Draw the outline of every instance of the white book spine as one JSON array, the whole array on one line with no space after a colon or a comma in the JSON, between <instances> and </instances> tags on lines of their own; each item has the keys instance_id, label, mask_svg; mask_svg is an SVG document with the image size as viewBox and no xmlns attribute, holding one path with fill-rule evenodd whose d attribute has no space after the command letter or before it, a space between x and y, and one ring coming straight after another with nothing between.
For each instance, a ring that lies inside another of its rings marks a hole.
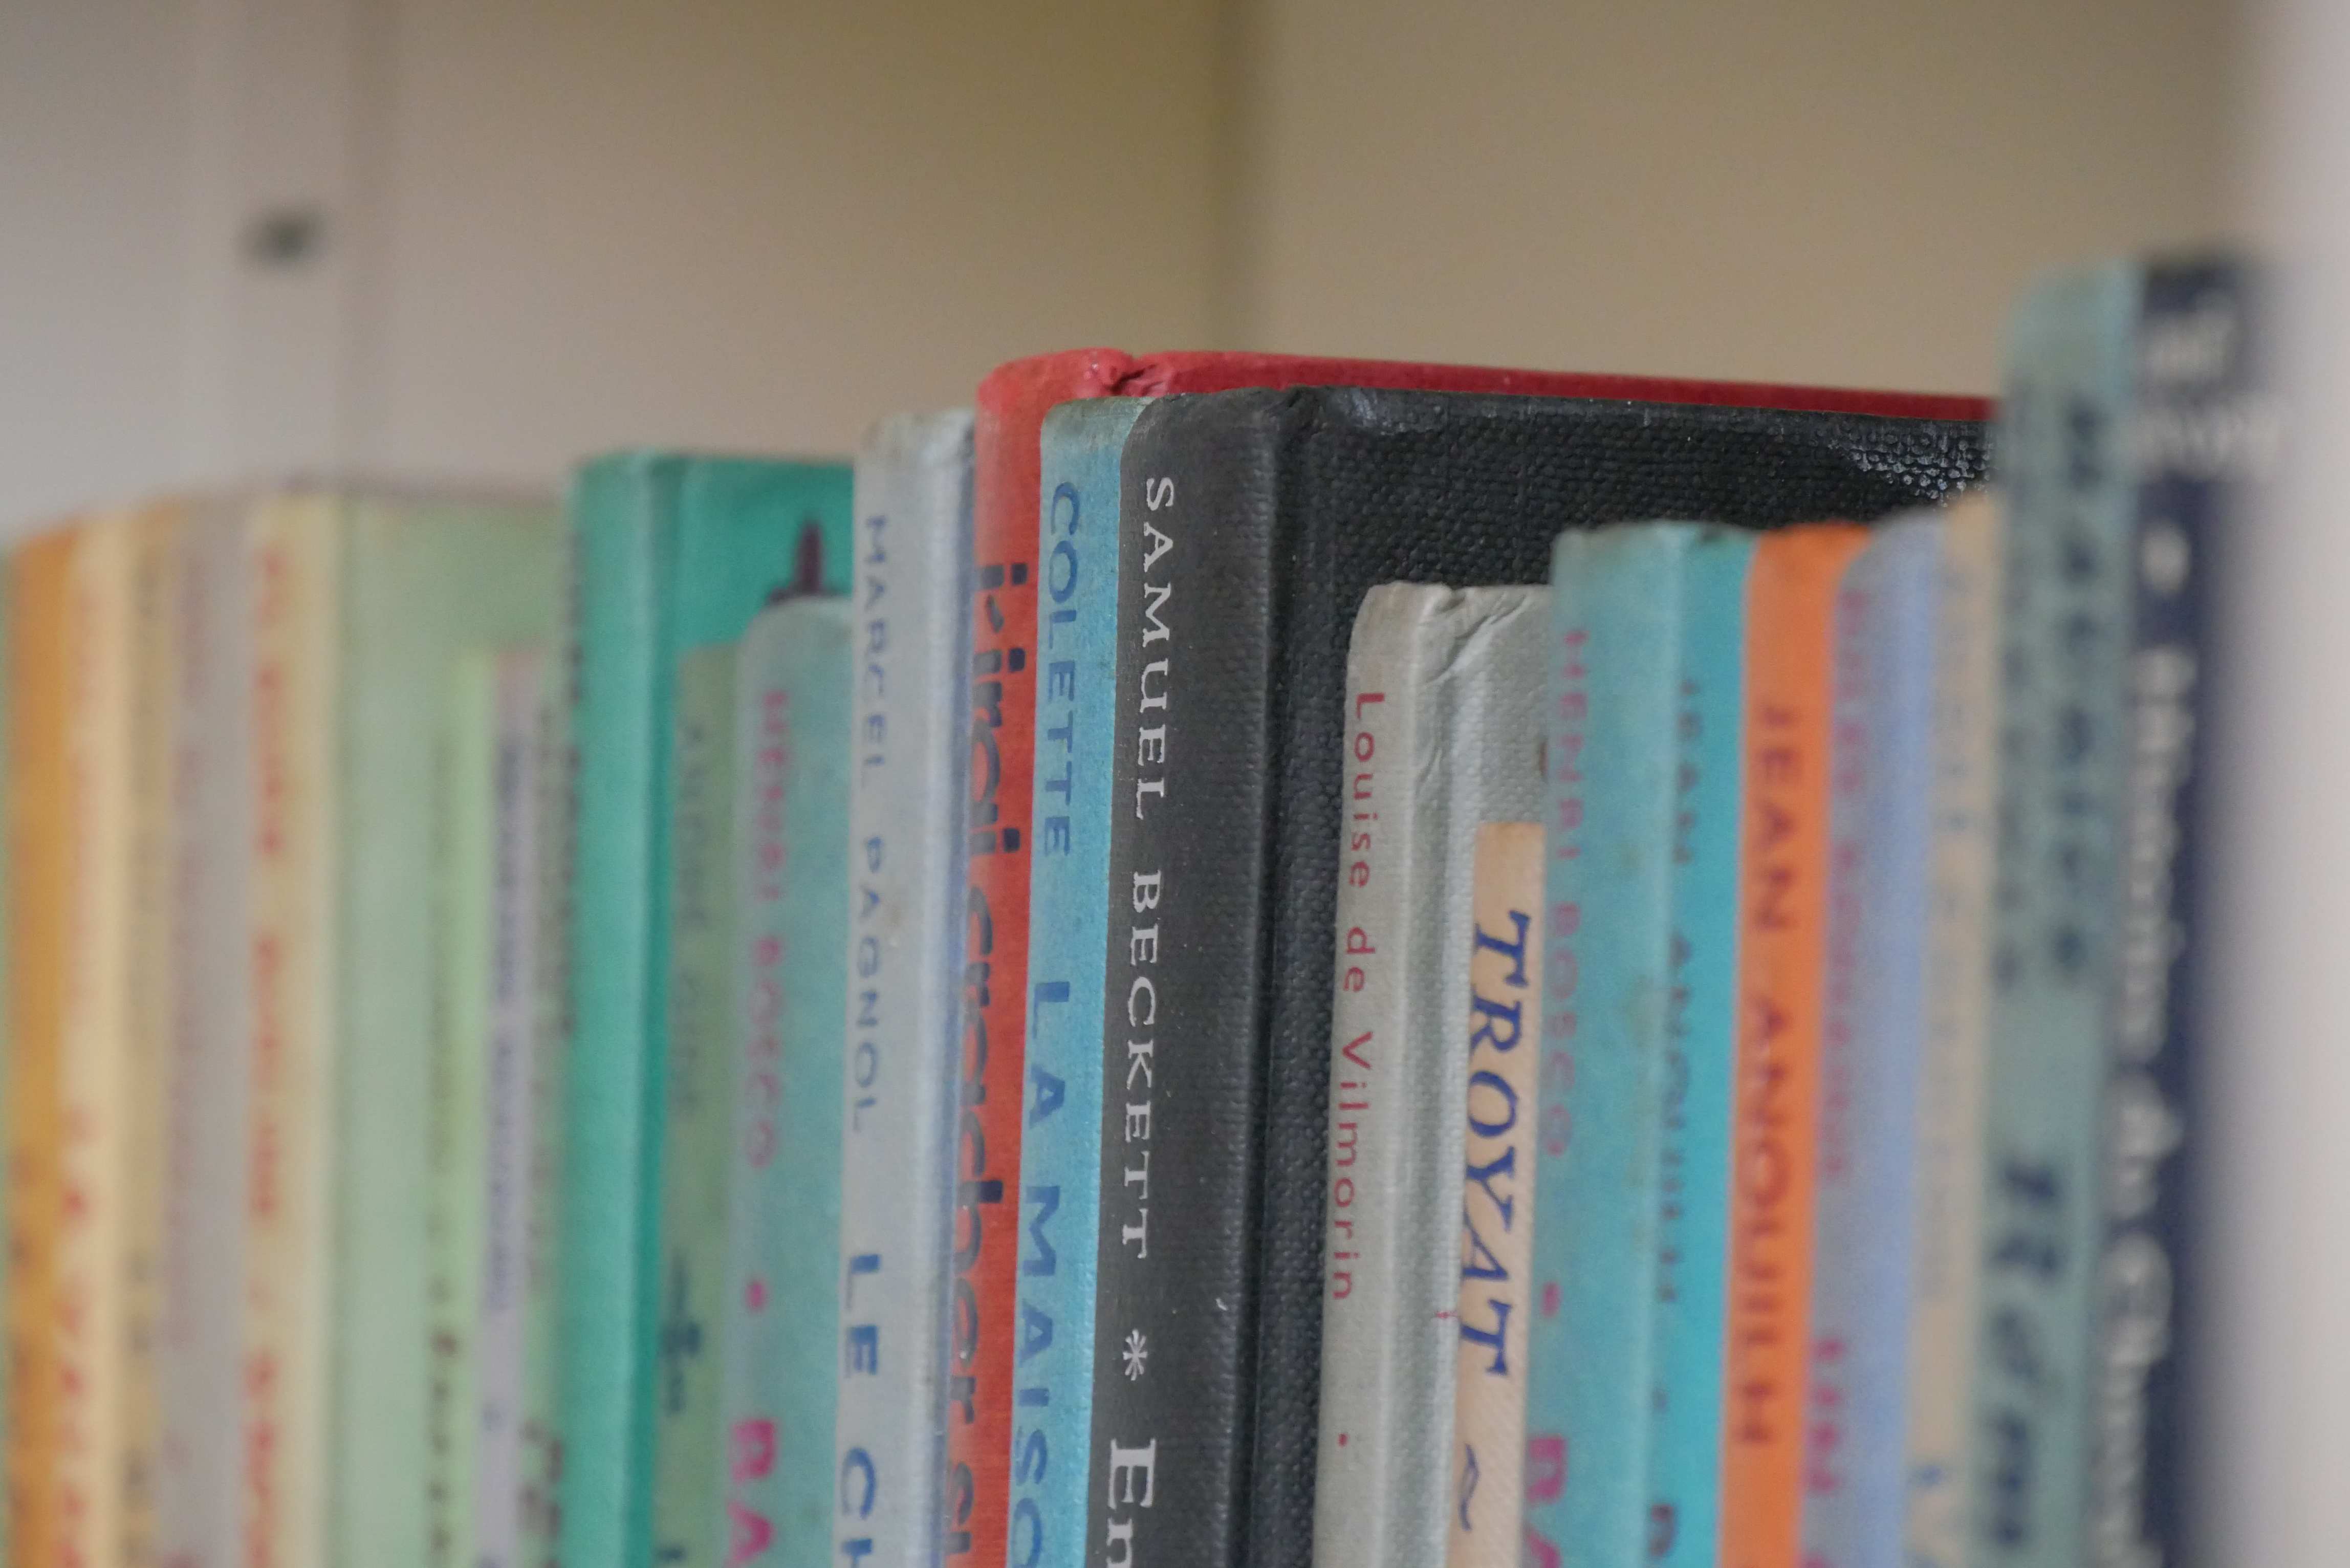
<instances>
[{"instance_id":1,"label":"white book spine","mask_svg":"<svg viewBox=\"0 0 2350 1568\"><path fill-rule=\"evenodd\" d=\"M494 822L488 1054L482 1102L485 1125L483 1253L475 1378L478 1402L473 1509L475 1568L514 1568L522 1562L523 1425L526 1398L527 1259L534 1146L534 1049L540 1034L538 971L542 884L537 859L546 694L545 655L536 650L512 650L498 656L494 679Z\"/></svg>"},{"instance_id":2,"label":"white book spine","mask_svg":"<svg viewBox=\"0 0 2350 1568\"><path fill-rule=\"evenodd\" d=\"M1918 1082L1915 1210L1906 1424L1905 1548L1908 1561L1923 1568L1954 1568L1964 1560L1970 1371L1973 1362L1977 1219L1981 1204L1983 1077L1990 1004L1989 936L1991 928L1999 676L1999 513L1991 497L1978 493L1954 504L1946 521L1937 610L1924 1036Z\"/></svg>"},{"instance_id":3,"label":"white book spine","mask_svg":"<svg viewBox=\"0 0 2350 1568\"><path fill-rule=\"evenodd\" d=\"M159 1386L158 1561L180 1568L225 1568L243 1560L240 1538L244 1231L250 1015L247 988L246 846L252 841L250 709L251 645L246 533L242 504L223 500L192 514L179 535L179 691L172 723L175 805L182 829L172 843L172 1025L170 1044Z\"/></svg>"},{"instance_id":4,"label":"white book spine","mask_svg":"<svg viewBox=\"0 0 2350 1568\"><path fill-rule=\"evenodd\" d=\"M840 1295L842 1347L836 1421L835 1557L878 1568L919 1568L935 1558L945 1428L948 1251L964 877L960 828L968 735L965 659L972 416L957 412L886 419L867 439L856 464L847 1026L842 1125Z\"/></svg>"}]
</instances>

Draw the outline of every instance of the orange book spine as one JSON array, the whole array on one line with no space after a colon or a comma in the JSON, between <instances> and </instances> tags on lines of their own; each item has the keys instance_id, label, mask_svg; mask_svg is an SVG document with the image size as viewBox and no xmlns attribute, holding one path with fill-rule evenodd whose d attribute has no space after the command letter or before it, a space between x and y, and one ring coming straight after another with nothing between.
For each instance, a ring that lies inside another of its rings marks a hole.
<instances>
[{"instance_id":1,"label":"orange book spine","mask_svg":"<svg viewBox=\"0 0 2350 1568\"><path fill-rule=\"evenodd\" d=\"M62 1218L60 1071L75 857L69 827L70 765L68 749L74 536L61 532L20 545L11 562L8 670L9 955L6 1209L11 1252L5 1300L9 1346L6 1558L26 1565L54 1562L59 1546L57 1428L59 1371L58 1233Z\"/></svg>"},{"instance_id":2,"label":"orange book spine","mask_svg":"<svg viewBox=\"0 0 2350 1568\"><path fill-rule=\"evenodd\" d=\"M1748 589L1745 802L1741 852L1739 994L1732 1138L1731 1224L1723 1417L1721 1555L1727 1568L1798 1568L1807 1323L1814 1239L1814 1139L1823 1008L1832 706L1832 610L1842 570L1867 539L1863 528L1829 524L1787 530L1764 538L1756 550Z\"/></svg>"}]
</instances>

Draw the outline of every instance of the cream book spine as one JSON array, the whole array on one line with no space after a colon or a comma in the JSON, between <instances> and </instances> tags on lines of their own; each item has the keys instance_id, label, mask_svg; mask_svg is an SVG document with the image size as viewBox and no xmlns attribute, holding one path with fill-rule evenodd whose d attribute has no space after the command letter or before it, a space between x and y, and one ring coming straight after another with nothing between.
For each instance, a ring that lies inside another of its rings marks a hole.
<instances>
[{"instance_id":1,"label":"cream book spine","mask_svg":"<svg viewBox=\"0 0 2350 1568\"><path fill-rule=\"evenodd\" d=\"M242 1561L239 1514L243 1495L243 1353L248 1108L252 1074L247 884L255 818L252 713L253 659L247 499L230 496L195 504L177 538L174 691L169 715L175 831L171 849L168 1089L159 1272L162 1300L159 1334L158 1558L170 1568L227 1568Z\"/></svg>"},{"instance_id":2,"label":"cream book spine","mask_svg":"<svg viewBox=\"0 0 2350 1568\"><path fill-rule=\"evenodd\" d=\"M111 1562L121 1541L124 1513L120 1458L125 1453L130 1305L125 1261L130 1243L129 1130L126 1112L131 1091L130 920L134 581L140 537L136 513L97 515L79 525L74 544L68 727L68 822L74 881L68 933L60 1065L59 1395L57 1428L58 1562Z\"/></svg>"},{"instance_id":3,"label":"cream book spine","mask_svg":"<svg viewBox=\"0 0 2350 1568\"><path fill-rule=\"evenodd\" d=\"M252 1068L246 1199L243 1554L244 1568L308 1568L326 1562L331 1265L328 1155L333 1138L335 877L334 701L339 666L338 615L341 533L336 500L325 494L291 493L263 500L252 522L254 838L250 888Z\"/></svg>"},{"instance_id":4,"label":"cream book spine","mask_svg":"<svg viewBox=\"0 0 2350 1568\"><path fill-rule=\"evenodd\" d=\"M1520 1552L1529 1314L1539 1056L1544 835L1540 822L1483 823L1477 827L1472 871L1472 923L1465 954L1471 1002L1459 1027L1466 1038L1463 1168L1448 1568L1517 1568Z\"/></svg>"}]
</instances>

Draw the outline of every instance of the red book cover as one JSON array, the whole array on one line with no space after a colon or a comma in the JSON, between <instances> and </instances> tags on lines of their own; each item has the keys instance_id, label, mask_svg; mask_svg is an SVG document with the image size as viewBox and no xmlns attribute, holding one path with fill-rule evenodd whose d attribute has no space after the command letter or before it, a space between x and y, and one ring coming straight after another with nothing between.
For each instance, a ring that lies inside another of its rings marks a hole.
<instances>
[{"instance_id":1,"label":"red book cover","mask_svg":"<svg viewBox=\"0 0 2350 1568\"><path fill-rule=\"evenodd\" d=\"M1016 1225L1027 970L1030 815L1032 800L1041 424L1049 409L1075 399L1332 385L1755 407L1928 419L1985 420L1990 405L1978 399L1256 354L1180 353L1139 357L1096 348L1011 361L992 372L978 388L975 431L972 555L972 732L966 826L970 871L966 911L957 1203L953 1228L947 1467L941 1517L942 1554L961 1568L1003 1568L1005 1552L1017 1253Z\"/></svg>"}]
</instances>

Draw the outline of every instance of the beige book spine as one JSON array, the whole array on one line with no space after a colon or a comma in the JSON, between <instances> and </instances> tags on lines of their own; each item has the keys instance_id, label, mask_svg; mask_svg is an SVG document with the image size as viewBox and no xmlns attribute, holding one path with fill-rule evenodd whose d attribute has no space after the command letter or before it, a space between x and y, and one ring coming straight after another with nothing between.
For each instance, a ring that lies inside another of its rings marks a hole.
<instances>
[{"instance_id":1,"label":"beige book spine","mask_svg":"<svg viewBox=\"0 0 2350 1568\"><path fill-rule=\"evenodd\" d=\"M1539 1055L1531 1040L1539 1016L1544 836L1539 823L1488 823L1478 827L1474 854L1470 980L1462 1222L1447 1568L1517 1568L1521 1543L1522 1462L1524 1445L1527 1328L1534 1227L1534 1130Z\"/></svg>"},{"instance_id":2,"label":"beige book spine","mask_svg":"<svg viewBox=\"0 0 2350 1568\"><path fill-rule=\"evenodd\" d=\"M307 1568L326 1561L326 1491L334 1472L328 1455L329 1272L328 1157L333 1136L332 953L336 906L331 859L335 774L333 705L339 659L339 518L331 497L296 494L264 502L254 521L254 838L251 887L253 1051L247 1189L244 1568Z\"/></svg>"},{"instance_id":3,"label":"beige book spine","mask_svg":"<svg viewBox=\"0 0 2350 1568\"><path fill-rule=\"evenodd\" d=\"M130 1330L126 1271L130 1199L127 1180L130 1059L130 969L133 587L140 530L135 514L93 517L78 530L71 565L68 720L68 824L74 866L67 941L59 1084L62 1214L58 1235L59 1394L57 1411L58 1562L110 1563L122 1535L121 1477Z\"/></svg>"},{"instance_id":4,"label":"beige book spine","mask_svg":"<svg viewBox=\"0 0 2350 1568\"><path fill-rule=\"evenodd\" d=\"M174 721L178 672L182 508L167 503L149 509L138 523L132 585L130 748L130 860L128 893L129 1025L122 1168L126 1197L121 1262L124 1288L125 1378L121 1404L120 1561L126 1568L145 1568L157 1560L157 1485L161 1418L159 1356L162 1308L164 1199L172 1054L176 846Z\"/></svg>"}]
</instances>

